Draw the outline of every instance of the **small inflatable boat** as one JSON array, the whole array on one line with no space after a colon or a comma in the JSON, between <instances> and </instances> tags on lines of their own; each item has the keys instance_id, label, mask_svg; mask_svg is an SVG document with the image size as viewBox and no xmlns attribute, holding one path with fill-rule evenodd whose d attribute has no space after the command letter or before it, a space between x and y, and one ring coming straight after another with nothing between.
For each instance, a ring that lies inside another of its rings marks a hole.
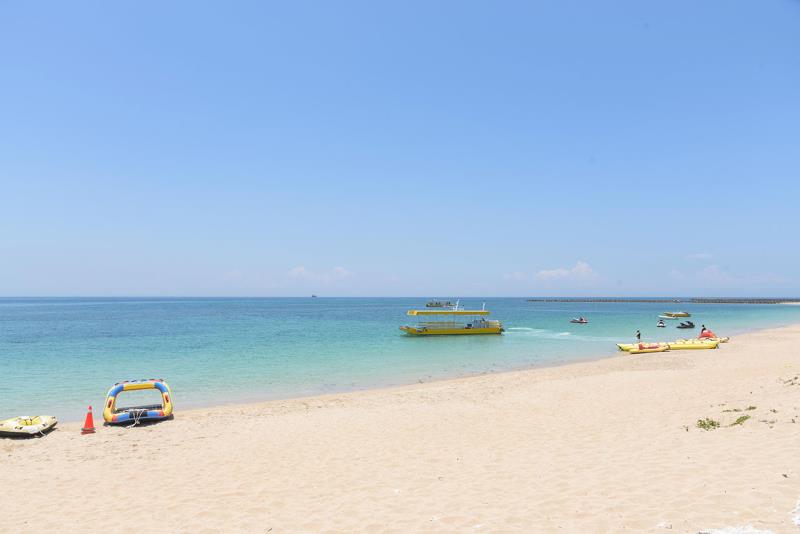
<instances>
[{"instance_id":1,"label":"small inflatable boat","mask_svg":"<svg viewBox=\"0 0 800 534\"><path fill-rule=\"evenodd\" d=\"M42 436L53 429L57 425L57 420L55 416L47 416L42 415L38 416L22 416L0 421L0 436L5 437L27 437Z\"/></svg>"},{"instance_id":2,"label":"small inflatable boat","mask_svg":"<svg viewBox=\"0 0 800 534\"><path fill-rule=\"evenodd\" d=\"M646 344L640 343L626 352L630 354L650 353L663 352L669 350L670 347L666 344L660 343L650 344Z\"/></svg>"},{"instance_id":3,"label":"small inflatable boat","mask_svg":"<svg viewBox=\"0 0 800 534\"><path fill-rule=\"evenodd\" d=\"M617 348L626 352L630 352L635 350L648 349L656 349L661 348L665 350L669 349L669 343L664 343L663 341L658 343L617 343ZM659 350L650 350L650 352L662 352Z\"/></svg>"},{"instance_id":4,"label":"small inflatable boat","mask_svg":"<svg viewBox=\"0 0 800 534\"><path fill-rule=\"evenodd\" d=\"M714 349L718 348L719 342L717 341L711 341L692 339L685 340L678 340L668 343L670 350L691 350Z\"/></svg>"},{"instance_id":5,"label":"small inflatable boat","mask_svg":"<svg viewBox=\"0 0 800 534\"><path fill-rule=\"evenodd\" d=\"M708 329L706 329L702 331L698 337L698 339L718 339L719 337L712 331Z\"/></svg>"},{"instance_id":6,"label":"small inflatable boat","mask_svg":"<svg viewBox=\"0 0 800 534\"><path fill-rule=\"evenodd\" d=\"M157 421L171 418L173 414L173 407L170 388L163 379L141 379L143 380L124 381L116 384L109 390L103 413L104 421L109 424L116 424L131 423L135 425L143 421ZM158 405L137 406L117 408L116 403L118 395L124 391L147 390L149 389L161 391L162 403Z\"/></svg>"}]
</instances>

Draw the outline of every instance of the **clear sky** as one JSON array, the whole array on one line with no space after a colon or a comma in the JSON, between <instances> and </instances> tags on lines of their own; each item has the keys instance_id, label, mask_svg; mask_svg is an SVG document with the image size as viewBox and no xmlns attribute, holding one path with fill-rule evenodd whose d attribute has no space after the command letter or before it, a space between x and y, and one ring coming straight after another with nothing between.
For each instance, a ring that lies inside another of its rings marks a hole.
<instances>
[{"instance_id":1,"label":"clear sky","mask_svg":"<svg viewBox=\"0 0 800 534\"><path fill-rule=\"evenodd\" d=\"M0 2L0 295L427 295L800 295L800 0L569 1L249 2Z\"/></svg>"}]
</instances>

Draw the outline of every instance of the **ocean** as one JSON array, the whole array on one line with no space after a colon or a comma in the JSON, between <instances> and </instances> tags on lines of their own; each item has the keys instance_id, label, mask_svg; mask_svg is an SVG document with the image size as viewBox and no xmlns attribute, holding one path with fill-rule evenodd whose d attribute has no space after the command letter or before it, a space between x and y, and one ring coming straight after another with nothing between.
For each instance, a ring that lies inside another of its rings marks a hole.
<instances>
[{"instance_id":1,"label":"ocean","mask_svg":"<svg viewBox=\"0 0 800 534\"><path fill-rule=\"evenodd\" d=\"M124 379L164 378L172 388L177 415L181 409L365 389L615 356L617 342L629 342L638 328L644 340L657 341L697 335L703 323L720 335L734 336L752 330L800 322L800 306L779 305L624 303L566 303L528 302L523 298L463 298L460 305L477 310L485 303L493 318L503 321L506 331L502 336L458 336L412 337L404 335L397 327L416 320L405 316L407 309L424 307L426 299L418 298L0 298L0 419L19 415L52 414L63 420L80 420L88 404L101 408L108 388ZM689 310L697 330L676 330L677 321L667 321L667 329L655 328L659 312ZM591 323L584 325L568 323L571 317L585 315Z\"/></svg>"}]
</instances>

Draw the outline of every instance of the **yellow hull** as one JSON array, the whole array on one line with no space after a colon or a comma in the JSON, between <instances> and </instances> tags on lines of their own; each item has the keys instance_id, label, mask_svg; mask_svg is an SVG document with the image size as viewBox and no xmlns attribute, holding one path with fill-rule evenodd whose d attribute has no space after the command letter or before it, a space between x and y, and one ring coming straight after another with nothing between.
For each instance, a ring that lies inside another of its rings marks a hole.
<instances>
[{"instance_id":1,"label":"yellow hull","mask_svg":"<svg viewBox=\"0 0 800 534\"><path fill-rule=\"evenodd\" d=\"M727 342L727 338L716 338L707 340L692 339L684 340L682 339L667 343L658 343L659 346L663 346L671 350L690 350L713 349L717 348L720 342ZM625 344L621 343L617 345L620 350L630 352L639 348L637 343L633 343Z\"/></svg>"},{"instance_id":2,"label":"yellow hull","mask_svg":"<svg viewBox=\"0 0 800 534\"><path fill-rule=\"evenodd\" d=\"M677 342L669 343L670 350L687 350L710 349L716 349L719 344L718 340L713 342Z\"/></svg>"},{"instance_id":3,"label":"yellow hull","mask_svg":"<svg viewBox=\"0 0 800 534\"><path fill-rule=\"evenodd\" d=\"M503 331L502 327L480 328L431 328L417 327L401 326L399 329L412 336L433 335L470 335L493 334L501 334Z\"/></svg>"},{"instance_id":4,"label":"yellow hull","mask_svg":"<svg viewBox=\"0 0 800 534\"><path fill-rule=\"evenodd\" d=\"M643 348L645 349L634 348L627 351L630 354L653 353L664 352L670 349L666 346L661 346L654 348Z\"/></svg>"},{"instance_id":5,"label":"yellow hull","mask_svg":"<svg viewBox=\"0 0 800 534\"><path fill-rule=\"evenodd\" d=\"M639 343L633 343L625 344L621 343L617 345L619 350L629 352L633 350L638 350ZM667 343L663 342L656 343L660 347L664 347L665 349L669 348ZM650 345L653 343L644 343L644 345Z\"/></svg>"}]
</instances>

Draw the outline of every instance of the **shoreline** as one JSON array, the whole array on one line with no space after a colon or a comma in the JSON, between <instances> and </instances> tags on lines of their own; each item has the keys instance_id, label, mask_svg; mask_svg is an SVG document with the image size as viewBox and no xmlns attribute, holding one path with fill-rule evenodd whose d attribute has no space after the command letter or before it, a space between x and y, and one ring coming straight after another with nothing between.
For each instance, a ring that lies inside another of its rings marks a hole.
<instances>
[{"instance_id":1,"label":"shoreline","mask_svg":"<svg viewBox=\"0 0 800 534\"><path fill-rule=\"evenodd\" d=\"M558 362L550 362L539 365L496 371L489 370L481 373L470 374L415 382L382 386L369 386L359 389L351 389L326 393L250 400L208 404L200 406L190 406L182 409L176 408L176 418L183 414L197 414L221 409L238 410L257 407L266 409L275 404L299 403L304 404L334 400L353 395L375 394L383 392L387 394L411 392L433 386L468 386L470 381L491 377L502 377L506 375L524 374L575 367L576 372L597 364L622 358L629 359L635 356L641 357L647 354L631 355L614 348L613 354L597 355L588 355L584 358ZM737 338L758 333L780 332L785 329L800 328L800 323L792 323L773 327L757 328L734 334L735 338L731 337L731 342L735 342ZM59 420L59 426L79 429L82 423L82 418L78 420ZM710 351L672 351L670 355L702 355ZM725 350L727 344L723 344L719 350ZM99 424L103 425L101 410ZM655 353L655 357L666 353Z\"/></svg>"},{"instance_id":2,"label":"shoreline","mask_svg":"<svg viewBox=\"0 0 800 534\"><path fill-rule=\"evenodd\" d=\"M177 398L176 413L182 413L228 407L245 406L296 400L312 400L317 398L334 397L348 394L390 390L449 381L491 376L584 364L612 359L625 355L618 350L613 342L609 342L609 352L567 355L558 360L552 360L530 365L526 364L520 366L460 375L451 375L427 379L419 378L410 382L368 384L362 387L353 389L346 388L325 392L312 392L287 395L277 394L273 396L240 392L236 399L225 401L214 399L204 402L191 402L181 407L180 398ZM785 323L772 326L741 329L731 331L731 338L769 330L774 330L800 325L800 323ZM83 422L84 414L76 417L59 417L59 426ZM102 406L105 399L104 395L97 405ZM656 342L656 340L642 340L649 343ZM676 333L675 338L679 337L681 333Z\"/></svg>"},{"instance_id":3,"label":"shoreline","mask_svg":"<svg viewBox=\"0 0 800 534\"><path fill-rule=\"evenodd\" d=\"M41 440L0 440L6 482L17 490L0 503L0 513L26 508L48 509L48 514L27 518L19 530L30 533L92 518L88 530L136 531L142 519L108 512L108 503L140 501L157 490L165 495L159 528L176 531L198 530L383 532L432 531L655 531L690 532L744 526L775 532L800 532L792 514L800 497L800 473L795 455L800 438L800 363L795 348L800 341L800 324L739 335L721 349L629 355L558 366L465 377L365 391L178 411L174 420L135 428L99 427L95 435L80 436L80 423L66 423ZM697 420L715 420L720 426L707 431L696 426Z\"/></svg>"}]
</instances>

